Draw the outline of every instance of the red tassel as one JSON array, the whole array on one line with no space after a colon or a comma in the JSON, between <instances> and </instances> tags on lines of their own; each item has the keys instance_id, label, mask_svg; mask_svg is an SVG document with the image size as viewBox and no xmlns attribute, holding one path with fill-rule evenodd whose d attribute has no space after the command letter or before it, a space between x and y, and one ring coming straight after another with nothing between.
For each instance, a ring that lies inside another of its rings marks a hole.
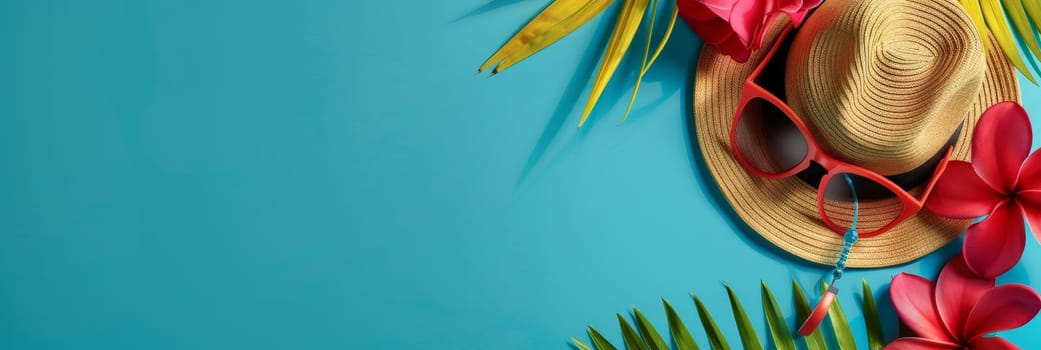
<instances>
[{"instance_id":1,"label":"red tassel","mask_svg":"<svg viewBox=\"0 0 1041 350\"><path fill-rule=\"evenodd\" d=\"M807 336L817 329L824 319L838 291L837 287L831 286L822 297L816 307L798 330L798 334L802 336Z\"/></svg>"}]
</instances>

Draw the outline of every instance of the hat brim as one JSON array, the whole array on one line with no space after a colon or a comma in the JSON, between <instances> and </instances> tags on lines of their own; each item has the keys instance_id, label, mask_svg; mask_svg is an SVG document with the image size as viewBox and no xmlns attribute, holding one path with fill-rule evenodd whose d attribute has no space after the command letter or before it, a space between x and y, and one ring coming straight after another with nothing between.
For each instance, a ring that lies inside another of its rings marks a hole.
<instances>
[{"instance_id":1,"label":"hat brim","mask_svg":"<svg viewBox=\"0 0 1041 350\"><path fill-rule=\"evenodd\" d=\"M772 24L764 37L763 49L755 52L747 62L739 63L708 45L702 49L695 75L693 114L696 136L708 170L717 184L724 198L738 215L750 228L775 246L796 256L812 262L829 265L835 262L843 244L842 237L822 224L816 205L817 189L795 177L783 179L768 179L749 174L735 159L730 148L729 133L740 97L743 81L757 65L790 20L781 17ZM953 220L937 217L925 209L881 235L862 239L851 250L846 266L865 268L890 266L909 262L936 250L960 235L971 224L971 220ZM987 70L983 85L971 110L964 120L959 138L954 146L951 159L969 160L973 129L980 116L988 107L1003 101L1020 101L1019 87L1014 70L993 42L987 56ZM871 215L870 208L866 208L864 215Z\"/></svg>"}]
</instances>

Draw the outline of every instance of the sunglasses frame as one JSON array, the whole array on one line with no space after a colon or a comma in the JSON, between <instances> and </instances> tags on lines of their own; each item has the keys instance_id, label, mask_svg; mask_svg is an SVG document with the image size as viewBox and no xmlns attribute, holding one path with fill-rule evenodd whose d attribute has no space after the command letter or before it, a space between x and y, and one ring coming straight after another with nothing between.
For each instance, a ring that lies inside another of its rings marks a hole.
<instances>
[{"instance_id":1,"label":"sunglasses frame","mask_svg":"<svg viewBox=\"0 0 1041 350\"><path fill-rule=\"evenodd\" d=\"M932 174L919 198L917 198L887 178L875 172L841 160L829 154L821 148L803 121L787 104L755 82L765 68L783 45L786 39L795 29L789 24L778 37L764 58L744 81L740 100L730 132L731 148L736 159L748 172L761 177L776 179L791 177L809 168L811 161L816 162L827 171L818 184L817 204L819 215L828 227L841 236L848 229L837 225L828 216L824 208L825 190L835 176L845 173L859 176L879 184L891 192L902 202L902 212L888 224L873 231L859 233L860 237L867 238L886 232L921 210L930 193L949 162L953 147L949 145L943 157ZM772 105L784 114L798 129L806 143L807 151L802 160L790 169L776 173L765 172L752 165L739 150L737 140L737 130L742 116L749 103L757 98Z\"/></svg>"}]
</instances>

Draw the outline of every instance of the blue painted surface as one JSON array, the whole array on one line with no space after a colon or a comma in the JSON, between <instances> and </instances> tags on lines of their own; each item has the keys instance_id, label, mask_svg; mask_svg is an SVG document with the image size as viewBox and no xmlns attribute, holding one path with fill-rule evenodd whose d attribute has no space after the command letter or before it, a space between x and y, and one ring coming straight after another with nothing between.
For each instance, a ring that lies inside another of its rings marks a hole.
<instances>
[{"instance_id":1,"label":"blue painted surface","mask_svg":"<svg viewBox=\"0 0 1041 350\"><path fill-rule=\"evenodd\" d=\"M693 290L704 299L728 335L734 336L722 280L733 285L749 310L757 311L760 279L772 285L782 305L790 305L790 279L810 285L828 271L781 254L732 221L689 140L692 68L699 43L681 26L658 64L648 75L631 119L619 124L636 63L629 61L586 128L575 128L607 22L600 18L551 48L493 79L473 76L475 67L546 2L513 0L407 1L118 1L17 1L0 3L0 121L0 331L0 349L568 349L567 337L583 335L586 324L596 326L612 339L620 340L613 315L635 305L664 327L659 297L669 298L694 328ZM959 247L955 244L908 266L847 273L850 282L862 277L881 288L898 271L932 276ZM1041 248L1030 238L1024 260L1002 280L1030 283L1041 266ZM1041 321L1004 334L1024 348L1041 347ZM863 343L857 291L839 296ZM1024 86L1026 105L1041 126L1041 88Z\"/></svg>"}]
</instances>

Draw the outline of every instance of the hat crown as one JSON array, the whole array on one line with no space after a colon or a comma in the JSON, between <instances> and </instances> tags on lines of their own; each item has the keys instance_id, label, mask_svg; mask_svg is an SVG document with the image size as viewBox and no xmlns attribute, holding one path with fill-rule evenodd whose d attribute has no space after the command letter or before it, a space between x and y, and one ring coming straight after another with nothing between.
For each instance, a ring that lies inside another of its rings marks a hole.
<instances>
[{"instance_id":1,"label":"hat crown","mask_svg":"<svg viewBox=\"0 0 1041 350\"><path fill-rule=\"evenodd\" d=\"M938 153L966 118L976 100L986 74L986 58L979 34L960 5L951 0L827 0L805 22L793 41L789 52L786 75L786 92L789 105L804 119L822 146L833 155L885 175L900 174L916 168Z\"/></svg>"}]
</instances>

